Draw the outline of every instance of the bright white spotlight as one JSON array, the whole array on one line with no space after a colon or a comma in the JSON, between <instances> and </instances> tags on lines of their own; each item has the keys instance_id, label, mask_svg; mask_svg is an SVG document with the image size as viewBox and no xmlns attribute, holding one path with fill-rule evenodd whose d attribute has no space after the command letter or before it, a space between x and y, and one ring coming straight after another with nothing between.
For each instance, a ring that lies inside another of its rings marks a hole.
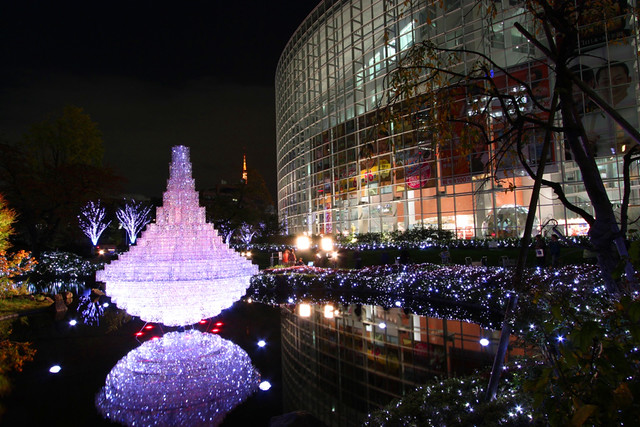
<instances>
[{"instance_id":1,"label":"bright white spotlight","mask_svg":"<svg viewBox=\"0 0 640 427\"><path fill-rule=\"evenodd\" d=\"M49 368L49 372L55 374L59 373L61 371L61 367L58 365L54 365Z\"/></svg>"},{"instance_id":2,"label":"bright white spotlight","mask_svg":"<svg viewBox=\"0 0 640 427\"><path fill-rule=\"evenodd\" d=\"M386 324L385 322L380 322L382 323L379 323L378 327L381 329L385 329L387 325Z\"/></svg>"},{"instance_id":3,"label":"bright white spotlight","mask_svg":"<svg viewBox=\"0 0 640 427\"><path fill-rule=\"evenodd\" d=\"M333 241L331 237L323 237L321 240L321 249L324 251L329 252L333 250L333 245L334 245Z\"/></svg>"},{"instance_id":4,"label":"bright white spotlight","mask_svg":"<svg viewBox=\"0 0 640 427\"><path fill-rule=\"evenodd\" d=\"M265 391L269 390L271 388L271 384L267 381L264 381L259 384L259 386L260 390Z\"/></svg>"},{"instance_id":5,"label":"bright white spotlight","mask_svg":"<svg viewBox=\"0 0 640 427\"><path fill-rule=\"evenodd\" d=\"M71 326L75 326L77 324L77 320L73 319L69 321L69 325Z\"/></svg>"},{"instance_id":6,"label":"bright white spotlight","mask_svg":"<svg viewBox=\"0 0 640 427\"><path fill-rule=\"evenodd\" d=\"M308 236L304 235L300 236L296 239L296 246L298 250L306 250L310 248L311 242Z\"/></svg>"},{"instance_id":7,"label":"bright white spotlight","mask_svg":"<svg viewBox=\"0 0 640 427\"><path fill-rule=\"evenodd\" d=\"M260 348L262 348L266 346L266 342L263 340L259 340L257 344Z\"/></svg>"},{"instance_id":8,"label":"bright white spotlight","mask_svg":"<svg viewBox=\"0 0 640 427\"><path fill-rule=\"evenodd\" d=\"M479 344L480 342L481 346L485 347L489 345L489 343L490 343L488 339L484 338L482 338L481 340L480 338Z\"/></svg>"}]
</instances>

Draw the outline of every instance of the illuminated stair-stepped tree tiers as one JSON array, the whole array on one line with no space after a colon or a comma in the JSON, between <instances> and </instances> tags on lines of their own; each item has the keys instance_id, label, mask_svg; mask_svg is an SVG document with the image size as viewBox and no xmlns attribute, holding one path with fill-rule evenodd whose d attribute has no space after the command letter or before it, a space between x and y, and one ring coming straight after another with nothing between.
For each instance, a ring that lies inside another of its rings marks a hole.
<instances>
[{"instance_id":1,"label":"illuminated stair-stepped tree tiers","mask_svg":"<svg viewBox=\"0 0 640 427\"><path fill-rule=\"evenodd\" d=\"M147 322L156 322L171 326L189 325L216 315L242 297L249 285L251 276L258 272L259 268L224 244L213 225L206 222L204 208L199 206L198 197L192 175L188 146L177 146L172 148L172 160L167 188L163 196L163 206L157 208L155 222L148 225L135 246L96 273L96 279L105 283L107 293L119 307Z\"/></svg>"}]
</instances>

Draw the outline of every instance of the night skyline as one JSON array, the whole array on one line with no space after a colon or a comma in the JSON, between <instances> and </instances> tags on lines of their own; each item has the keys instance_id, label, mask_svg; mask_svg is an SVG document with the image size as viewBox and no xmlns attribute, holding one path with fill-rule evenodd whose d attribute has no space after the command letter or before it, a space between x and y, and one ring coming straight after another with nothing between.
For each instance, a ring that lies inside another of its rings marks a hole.
<instances>
[{"instance_id":1,"label":"night skyline","mask_svg":"<svg viewBox=\"0 0 640 427\"><path fill-rule=\"evenodd\" d=\"M127 179L126 192L157 197L165 190L171 145L190 146L197 189L203 190L225 180L241 179L242 155L246 148L248 167L256 169L263 175L275 201L276 178L274 77L277 62L289 38L318 2L314 0L288 4L191 2L176 8L169 2L110 3L102 5L73 1L53 3L17 2L0 6L2 41L0 47L3 65L0 69L0 139L14 144L34 124L67 105L82 107L98 125L103 134L106 163Z\"/></svg>"}]
</instances>

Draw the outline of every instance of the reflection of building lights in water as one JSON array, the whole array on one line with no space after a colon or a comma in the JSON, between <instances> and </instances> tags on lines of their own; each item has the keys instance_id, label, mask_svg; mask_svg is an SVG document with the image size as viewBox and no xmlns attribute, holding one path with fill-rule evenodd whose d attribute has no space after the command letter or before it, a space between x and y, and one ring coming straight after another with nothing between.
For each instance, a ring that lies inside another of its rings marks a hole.
<instances>
[{"instance_id":1,"label":"reflection of building lights in water","mask_svg":"<svg viewBox=\"0 0 640 427\"><path fill-rule=\"evenodd\" d=\"M302 317L310 317L311 313L311 306L308 304L300 304L299 307L299 315Z\"/></svg>"},{"instance_id":2,"label":"reflection of building lights in water","mask_svg":"<svg viewBox=\"0 0 640 427\"><path fill-rule=\"evenodd\" d=\"M106 378L105 385L96 397L96 406L105 418L126 425L218 425L228 412L252 394L260 384L260 378L247 353L235 344L218 336L193 330L185 332L171 332L156 340L148 341L129 353L115 365Z\"/></svg>"},{"instance_id":3,"label":"reflection of building lights in water","mask_svg":"<svg viewBox=\"0 0 640 427\"><path fill-rule=\"evenodd\" d=\"M340 424L340 415L347 413L353 414L353 420L367 415L357 409L383 404L403 395L403 390L415 388L434 376L451 376L455 373L472 373L479 369L490 368L495 357L495 344L498 332L482 324L424 316L409 312L403 308L393 308L396 298L391 298L386 306L353 303L346 304L329 301L310 305L310 313L305 319L300 316L300 307L288 304L282 305L281 336L282 350L283 392L288 398L288 405L308 411L317 416L331 414L335 407L336 418L331 418L336 425ZM352 365L329 380L326 374L346 360L362 362ZM327 304L340 308L340 314L331 319L324 317ZM509 348L508 359L523 355L523 349L514 345ZM354 389L351 385L361 378L367 378L371 387L364 384ZM394 384L381 393L376 384ZM475 410L469 405L467 411ZM409 354L413 357L402 357Z\"/></svg>"},{"instance_id":4,"label":"reflection of building lights in water","mask_svg":"<svg viewBox=\"0 0 640 427\"><path fill-rule=\"evenodd\" d=\"M324 307L324 317L329 319L334 317L334 309L333 305L329 304Z\"/></svg>"}]
</instances>

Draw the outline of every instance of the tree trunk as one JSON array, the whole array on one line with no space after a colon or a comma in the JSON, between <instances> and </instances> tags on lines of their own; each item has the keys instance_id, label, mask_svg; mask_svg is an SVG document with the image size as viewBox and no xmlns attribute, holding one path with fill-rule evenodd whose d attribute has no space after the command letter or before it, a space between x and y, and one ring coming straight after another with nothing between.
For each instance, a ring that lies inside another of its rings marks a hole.
<instances>
[{"instance_id":1,"label":"tree trunk","mask_svg":"<svg viewBox=\"0 0 640 427\"><path fill-rule=\"evenodd\" d=\"M618 262L616 254L617 248L623 258L626 254L626 248L619 230L616 218L594 157L589 147L581 121L577 120L573 105L573 98L570 92L560 92L560 97L562 109L563 126L566 130L565 136L582 176L582 180L594 213L594 221L590 225L589 237L597 256L598 262L607 288L610 293L617 293L621 291L620 287L614 280L612 274ZM564 87L571 87L571 80L564 76ZM562 84L563 77L562 73L558 72L558 81ZM613 245L615 241L622 239L622 244ZM630 280L634 279L632 270ZM627 269L627 274L631 273Z\"/></svg>"}]
</instances>

